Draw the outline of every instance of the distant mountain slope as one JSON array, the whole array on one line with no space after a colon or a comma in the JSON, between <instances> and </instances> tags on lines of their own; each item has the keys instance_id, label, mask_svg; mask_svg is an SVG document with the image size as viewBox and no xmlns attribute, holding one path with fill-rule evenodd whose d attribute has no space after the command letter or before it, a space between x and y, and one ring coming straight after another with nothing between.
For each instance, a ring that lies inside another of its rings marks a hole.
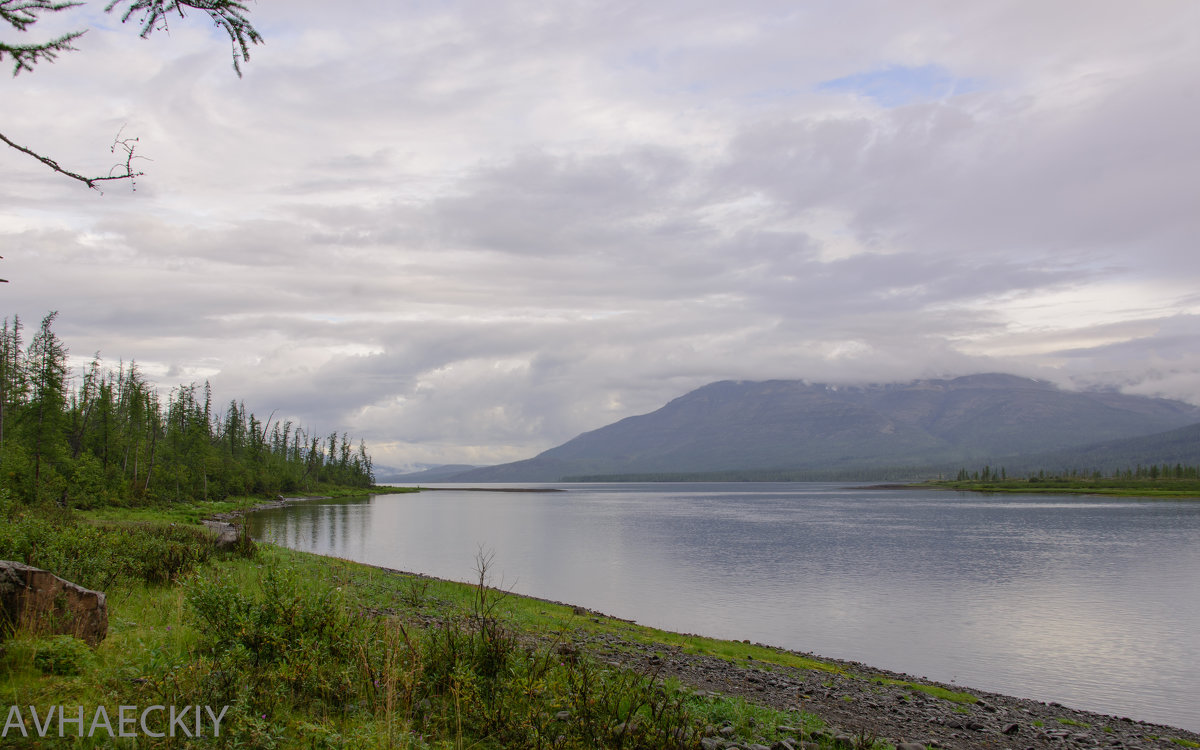
<instances>
[{"instance_id":1,"label":"distant mountain slope","mask_svg":"<svg viewBox=\"0 0 1200 750\"><path fill-rule=\"evenodd\" d=\"M1163 464L1193 466L1200 465L1200 423L1181 428L1144 436L1096 443L1078 448L1015 458L1004 463L1015 471L1025 472L1043 469L1049 472L1069 471L1075 469L1084 471L1099 470L1106 472Z\"/></svg>"},{"instance_id":2,"label":"distant mountain slope","mask_svg":"<svg viewBox=\"0 0 1200 750\"><path fill-rule=\"evenodd\" d=\"M394 472L379 480L384 482L399 483L438 482L477 468L475 465L455 464L433 466L420 471L410 472Z\"/></svg>"},{"instance_id":3,"label":"distant mountain slope","mask_svg":"<svg viewBox=\"0 0 1200 750\"><path fill-rule=\"evenodd\" d=\"M940 465L1062 450L1105 440L1115 440L1165 431L1200 421L1200 408L1180 402L1107 392L1069 392L1045 382L1001 374L985 374L946 380L923 380L899 385L838 386L790 381L724 381L710 384L677 398L653 413L631 417L579 436L532 459L474 470L452 477L453 481L554 481L565 476L719 471L747 469L832 469L916 465Z\"/></svg>"}]
</instances>

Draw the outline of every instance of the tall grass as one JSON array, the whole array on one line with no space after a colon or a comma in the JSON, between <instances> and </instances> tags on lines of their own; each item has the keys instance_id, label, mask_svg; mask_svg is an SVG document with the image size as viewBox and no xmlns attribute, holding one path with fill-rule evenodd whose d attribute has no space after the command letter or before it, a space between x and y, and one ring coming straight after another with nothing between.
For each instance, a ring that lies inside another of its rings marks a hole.
<instances>
[{"instance_id":1,"label":"tall grass","mask_svg":"<svg viewBox=\"0 0 1200 750\"><path fill-rule=\"evenodd\" d=\"M470 608L445 614L425 628L394 616L365 616L357 599L332 580L316 581L279 566L267 565L250 585L212 570L195 576L185 584L188 609L203 637L197 655L205 666L174 679L175 694L146 696L184 703L207 701L236 706L232 714L259 719L232 732L250 731L260 743L263 724L276 728L284 738L298 713L331 728L357 722L375 723L379 739L395 744L413 737L441 738L455 746L522 748L698 748L702 719L687 710L683 694L666 691L651 675L604 666L567 648L561 656L553 643L525 644L496 611L503 594L488 586L483 562ZM236 675L235 679L216 680L213 675Z\"/></svg>"}]
</instances>

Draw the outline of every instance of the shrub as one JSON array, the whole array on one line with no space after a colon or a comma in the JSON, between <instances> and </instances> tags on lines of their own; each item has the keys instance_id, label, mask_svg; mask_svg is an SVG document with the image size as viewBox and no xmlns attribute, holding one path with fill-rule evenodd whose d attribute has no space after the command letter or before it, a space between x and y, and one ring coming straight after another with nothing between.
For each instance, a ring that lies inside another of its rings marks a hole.
<instances>
[{"instance_id":1,"label":"shrub","mask_svg":"<svg viewBox=\"0 0 1200 750\"><path fill-rule=\"evenodd\" d=\"M255 593L244 586L232 585L217 575L197 576L187 583L186 600L206 637L206 649L228 669L241 672L258 693L264 687L281 688L299 705L319 705L323 710L338 713L354 710L363 697L362 653L377 640L378 623L373 619L354 616L341 600L339 590L326 584L298 580L294 573L272 566L266 570Z\"/></svg>"},{"instance_id":2,"label":"shrub","mask_svg":"<svg viewBox=\"0 0 1200 750\"><path fill-rule=\"evenodd\" d=\"M59 635L38 639L34 644L36 649L33 659L34 665L45 674L64 675L78 675L91 657L91 651L85 643L69 635Z\"/></svg>"},{"instance_id":3,"label":"shrub","mask_svg":"<svg viewBox=\"0 0 1200 750\"><path fill-rule=\"evenodd\" d=\"M7 523L0 524L0 559L11 559L51 571L60 577L88 588L105 590L118 581L139 581L152 584L164 584L178 579L212 557L216 552L214 539L205 529L180 525L156 523L121 524L95 524L78 522L69 512L51 506L36 508L9 508ZM240 547L247 555L252 554L252 545Z\"/></svg>"}]
</instances>

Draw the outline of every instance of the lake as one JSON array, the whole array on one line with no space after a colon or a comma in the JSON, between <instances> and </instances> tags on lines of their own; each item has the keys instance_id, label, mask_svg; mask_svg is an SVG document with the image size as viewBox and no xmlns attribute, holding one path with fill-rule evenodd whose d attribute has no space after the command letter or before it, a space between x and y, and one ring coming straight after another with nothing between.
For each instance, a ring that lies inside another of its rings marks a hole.
<instances>
[{"instance_id":1,"label":"lake","mask_svg":"<svg viewBox=\"0 0 1200 750\"><path fill-rule=\"evenodd\" d=\"M565 493L517 493L444 490L343 501L313 501L250 515L254 537L287 547L456 580L472 580L478 551L492 554L493 584L520 593L575 604L665 629L762 643L852 660L935 680L1200 730L1200 502L1036 495L993 495L915 490L867 490L844 484L782 483L565 485Z\"/></svg>"}]
</instances>

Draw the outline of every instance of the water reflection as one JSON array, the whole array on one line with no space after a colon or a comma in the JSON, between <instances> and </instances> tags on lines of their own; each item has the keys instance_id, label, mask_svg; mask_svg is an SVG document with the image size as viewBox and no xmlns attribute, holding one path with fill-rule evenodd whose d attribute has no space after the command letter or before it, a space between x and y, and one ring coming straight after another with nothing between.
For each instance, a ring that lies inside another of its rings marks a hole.
<instances>
[{"instance_id":1,"label":"water reflection","mask_svg":"<svg viewBox=\"0 0 1200 750\"><path fill-rule=\"evenodd\" d=\"M440 492L307 503L254 515L252 527L259 538L318 553L461 580L471 580L477 550L494 550L496 581L521 593L572 602L668 629L768 642L978 687L1200 729L1200 678L1191 668L1200 661L1200 642L1191 636L1200 610L1200 555L1194 542L1200 529L1200 503L1007 496L1000 498L906 491L860 491L837 485L592 485L552 494Z\"/></svg>"}]
</instances>

